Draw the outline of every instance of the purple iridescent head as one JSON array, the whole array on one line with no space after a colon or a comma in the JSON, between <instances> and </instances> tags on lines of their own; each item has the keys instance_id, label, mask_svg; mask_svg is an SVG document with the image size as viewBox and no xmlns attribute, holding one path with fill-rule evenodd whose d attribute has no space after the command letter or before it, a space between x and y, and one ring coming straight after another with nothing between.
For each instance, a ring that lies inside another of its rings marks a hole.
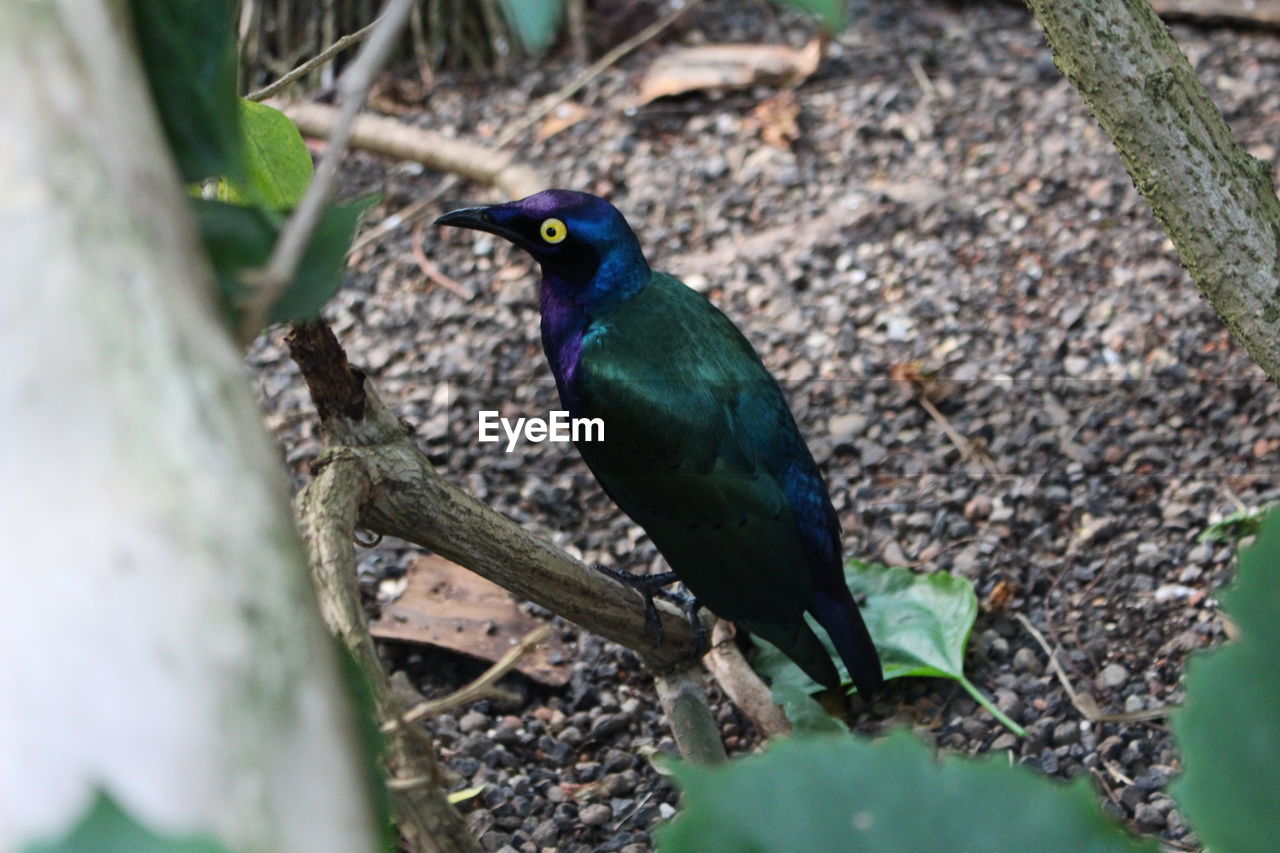
<instances>
[{"instance_id":1,"label":"purple iridescent head","mask_svg":"<svg viewBox=\"0 0 1280 853\"><path fill-rule=\"evenodd\" d=\"M528 252L541 264L544 276L593 293L632 291L648 280L649 270L637 239L620 212L604 199L582 192L551 189L509 203L456 210L439 217L435 224L457 226L497 234Z\"/></svg>"}]
</instances>

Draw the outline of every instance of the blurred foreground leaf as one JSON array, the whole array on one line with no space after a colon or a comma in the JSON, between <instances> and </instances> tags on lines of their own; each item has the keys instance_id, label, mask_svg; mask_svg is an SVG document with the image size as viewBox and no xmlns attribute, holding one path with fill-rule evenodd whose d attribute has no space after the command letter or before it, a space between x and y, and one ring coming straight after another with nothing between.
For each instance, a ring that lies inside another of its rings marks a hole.
<instances>
[{"instance_id":1,"label":"blurred foreground leaf","mask_svg":"<svg viewBox=\"0 0 1280 853\"><path fill-rule=\"evenodd\" d=\"M970 580L944 572L921 574L902 568L893 568L853 560L845 566L845 581L856 598L866 597L860 609L878 650L886 679L910 676L953 678L1003 725L1022 736L1026 731L1005 715L967 679L963 671L964 651L978 611L977 598ZM757 638L761 648L755 659L755 666L778 689L782 684L813 693L823 689L773 646ZM837 657L824 631L817 631L831 654Z\"/></svg>"},{"instance_id":2,"label":"blurred foreground leaf","mask_svg":"<svg viewBox=\"0 0 1280 853\"><path fill-rule=\"evenodd\" d=\"M278 235L279 219L259 209L208 200L194 200L195 210L201 235L216 275L220 296L230 319L234 322L244 295L243 272L263 266L267 262ZM342 284L346 256L360 216L375 199L367 198L352 203L332 205L325 213L306 248L294 280L270 312L269 323L296 322L314 318Z\"/></svg>"},{"instance_id":3,"label":"blurred foreground leaf","mask_svg":"<svg viewBox=\"0 0 1280 853\"><path fill-rule=\"evenodd\" d=\"M660 853L822 853L946 851L950 853L1000 853L1051 849L1062 853L1157 852L1156 843L1136 840L1102 814L1090 783L1081 777L1066 785L1007 762L1005 755L978 759L948 758L940 761L909 733L897 732L874 742L847 736L782 739L761 754L711 768L680 762L672 768L686 804L683 813L657 833Z\"/></svg>"},{"instance_id":4,"label":"blurred foreground leaf","mask_svg":"<svg viewBox=\"0 0 1280 853\"><path fill-rule=\"evenodd\" d=\"M244 171L236 87L237 62L232 3L228 0L130 0L129 5L141 58L162 126L184 182L189 183L213 176L242 176Z\"/></svg>"},{"instance_id":5,"label":"blurred foreground leaf","mask_svg":"<svg viewBox=\"0 0 1280 853\"><path fill-rule=\"evenodd\" d=\"M1262 523L1257 541L1240 554L1237 582L1221 596L1224 608L1239 628L1240 639L1212 652L1192 656L1185 681L1185 708L1174 716L1174 730L1183 757L1184 773L1173 785L1172 792L1205 846L1221 851L1275 850L1280 836L1280 668L1280 511L1271 511Z\"/></svg>"},{"instance_id":6,"label":"blurred foreground leaf","mask_svg":"<svg viewBox=\"0 0 1280 853\"><path fill-rule=\"evenodd\" d=\"M31 844L22 849L22 853L227 853L227 848L211 839L195 837L178 838L158 835L140 825L107 794L99 791L90 809L67 835L60 840Z\"/></svg>"}]
</instances>

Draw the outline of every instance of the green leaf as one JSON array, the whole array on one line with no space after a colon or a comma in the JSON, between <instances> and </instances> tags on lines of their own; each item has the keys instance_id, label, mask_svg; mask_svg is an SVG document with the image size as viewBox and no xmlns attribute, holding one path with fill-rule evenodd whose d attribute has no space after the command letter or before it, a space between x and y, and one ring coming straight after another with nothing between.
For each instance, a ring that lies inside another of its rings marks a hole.
<instances>
[{"instance_id":1,"label":"green leaf","mask_svg":"<svg viewBox=\"0 0 1280 853\"><path fill-rule=\"evenodd\" d=\"M228 853L227 848L210 838L191 836L182 838L156 834L139 824L106 793L99 790L89 810L65 836L58 840L31 844L22 849L22 853Z\"/></svg>"},{"instance_id":2,"label":"green leaf","mask_svg":"<svg viewBox=\"0 0 1280 853\"><path fill-rule=\"evenodd\" d=\"M1186 703L1172 720L1183 759L1184 772L1171 791L1206 847L1220 851L1273 850L1280 836L1280 668L1280 511L1271 511L1263 523L1257 541L1240 554L1237 582L1222 595L1223 607L1239 627L1240 639L1212 652L1192 656L1185 679Z\"/></svg>"},{"instance_id":3,"label":"green leaf","mask_svg":"<svg viewBox=\"0 0 1280 853\"><path fill-rule=\"evenodd\" d=\"M1198 542L1235 542L1258 533L1263 519L1276 504L1268 504L1259 508L1239 510L1209 525L1198 537Z\"/></svg>"},{"instance_id":4,"label":"green leaf","mask_svg":"<svg viewBox=\"0 0 1280 853\"><path fill-rule=\"evenodd\" d=\"M847 23L847 0L780 0L783 4L804 10L815 14L821 18L825 28L830 32L839 32L844 29Z\"/></svg>"},{"instance_id":5,"label":"green leaf","mask_svg":"<svg viewBox=\"0 0 1280 853\"><path fill-rule=\"evenodd\" d=\"M194 200L197 222L217 280L221 300L229 322L235 323L245 294L241 276L247 270L261 267L267 262L275 243L280 225L279 217L259 209L209 200ZM317 316L323 306L341 286L347 250L351 244L359 217L376 199L371 197L347 204L333 205L326 211L305 250L294 280L270 312L269 323L299 322Z\"/></svg>"},{"instance_id":6,"label":"green leaf","mask_svg":"<svg viewBox=\"0 0 1280 853\"><path fill-rule=\"evenodd\" d=\"M781 707L797 733L814 735L831 734L848 734L849 730L843 722L831 716L810 693L792 684L781 683L773 688L773 701Z\"/></svg>"},{"instance_id":7,"label":"green leaf","mask_svg":"<svg viewBox=\"0 0 1280 853\"><path fill-rule=\"evenodd\" d=\"M342 284L347 253L352 243L357 225L362 214L376 201L376 197L368 197L352 203L331 205L320 221L301 259L295 280L272 309L270 323L287 323L303 321L318 316L325 303L335 294Z\"/></svg>"},{"instance_id":8,"label":"green leaf","mask_svg":"<svg viewBox=\"0 0 1280 853\"><path fill-rule=\"evenodd\" d=\"M1102 815L1093 789L1083 777L1067 785L1007 763L1005 756L936 761L928 748L903 731L874 742L847 736L782 739L761 754L711 768L675 761L672 768L686 805L681 815L657 831L659 853L857 853L919 853L925 851L980 853L1035 850L1156 852L1155 842L1136 841Z\"/></svg>"},{"instance_id":9,"label":"green leaf","mask_svg":"<svg viewBox=\"0 0 1280 853\"><path fill-rule=\"evenodd\" d=\"M526 52L533 55L539 55L545 52L555 40L563 12L563 0L501 0L501 5L506 18Z\"/></svg>"},{"instance_id":10,"label":"green leaf","mask_svg":"<svg viewBox=\"0 0 1280 853\"><path fill-rule=\"evenodd\" d=\"M244 172L236 91L236 50L232 0L128 0L142 62L166 137L184 182L189 183L213 176L240 176Z\"/></svg>"},{"instance_id":11,"label":"green leaf","mask_svg":"<svg viewBox=\"0 0 1280 853\"><path fill-rule=\"evenodd\" d=\"M312 177L314 171L311 156L296 125L282 112L264 104L240 99L240 126L242 130L245 156L245 177L243 181L225 180L219 183L218 200L267 207L276 210L289 210L299 203Z\"/></svg>"},{"instance_id":12,"label":"green leaf","mask_svg":"<svg viewBox=\"0 0 1280 853\"><path fill-rule=\"evenodd\" d=\"M977 597L969 580L946 572L919 574L904 568L892 568L854 560L845 566L845 581L855 596L867 599L860 609L878 650L886 680L907 676L943 677L953 679L1005 726L1022 736L1024 730L995 707L963 674L963 658L968 639L977 614ZM822 689L777 649L757 638L762 648L755 660L756 668L770 679L776 690L779 685L789 685L811 693ZM817 631L832 656L837 657L824 631Z\"/></svg>"}]
</instances>

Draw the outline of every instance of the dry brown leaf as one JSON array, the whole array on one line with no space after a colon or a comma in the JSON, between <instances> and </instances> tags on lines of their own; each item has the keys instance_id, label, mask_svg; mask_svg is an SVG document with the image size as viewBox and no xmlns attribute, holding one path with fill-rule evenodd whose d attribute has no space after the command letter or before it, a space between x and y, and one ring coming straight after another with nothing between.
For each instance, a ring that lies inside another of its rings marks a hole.
<instances>
[{"instance_id":1,"label":"dry brown leaf","mask_svg":"<svg viewBox=\"0 0 1280 853\"><path fill-rule=\"evenodd\" d=\"M786 89L758 104L752 111L752 123L758 128L762 141L769 145L786 150L799 138L799 104L793 89Z\"/></svg>"},{"instance_id":2,"label":"dry brown leaf","mask_svg":"<svg viewBox=\"0 0 1280 853\"><path fill-rule=\"evenodd\" d=\"M1006 580L1000 579L987 596L983 604L983 610L988 613L999 613L1006 609L1016 593L1016 588Z\"/></svg>"},{"instance_id":3,"label":"dry brown leaf","mask_svg":"<svg viewBox=\"0 0 1280 853\"><path fill-rule=\"evenodd\" d=\"M535 134L537 141L542 141L563 131L583 120L593 114L590 109L576 102L566 101L556 107L539 125Z\"/></svg>"},{"instance_id":4,"label":"dry brown leaf","mask_svg":"<svg viewBox=\"0 0 1280 853\"><path fill-rule=\"evenodd\" d=\"M668 51L656 59L645 74L635 105L646 104L658 98L698 91L743 88L758 84L778 84L795 85L811 76L819 65L825 46L822 38L816 38L803 48L797 49L782 45L746 44L722 44L680 48Z\"/></svg>"},{"instance_id":5,"label":"dry brown leaf","mask_svg":"<svg viewBox=\"0 0 1280 853\"><path fill-rule=\"evenodd\" d=\"M376 638L439 646L492 662L503 656L512 645L542 623L520 609L505 589L439 556L426 556L418 559L408 569L406 590L396 601L384 607L380 618L369 627ZM569 678L568 654L555 633L551 637L522 656L515 667L525 675L550 686L563 686ZM552 663L553 654L560 663Z\"/></svg>"}]
</instances>

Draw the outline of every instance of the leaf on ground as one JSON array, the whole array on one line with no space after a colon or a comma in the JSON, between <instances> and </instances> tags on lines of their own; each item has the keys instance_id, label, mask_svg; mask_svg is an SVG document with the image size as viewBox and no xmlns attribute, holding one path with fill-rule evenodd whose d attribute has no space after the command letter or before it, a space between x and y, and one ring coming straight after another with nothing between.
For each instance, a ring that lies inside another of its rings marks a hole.
<instances>
[{"instance_id":1,"label":"leaf on ground","mask_svg":"<svg viewBox=\"0 0 1280 853\"><path fill-rule=\"evenodd\" d=\"M773 690L773 701L780 706L797 734L819 735L824 734L846 734L850 731L843 722L830 715L810 693L792 684L782 683L775 686Z\"/></svg>"},{"instance_id":2,"label":"leaf on ground","mask_svg":"<svg viewBox=\"0 0 1280 853\"><path fill-rule=\"evenodd\" d=\"M218 184L218 199L227 202L269 207L274 210L289 210L299 203L312 177L314 169L309 151L296 125L285 114L270 106L241 98L241 125L245 156L245 178L241 181L225 179Z\"/></svg>"},{"instance_id":3,"label":"leaf on ground","mask_svg":"<svg viewBox=\"0 0 1280 853\"><path fill-rule=\"evenodd\" d=\"M1174 717L1174 730L1182 754L1184 773L1171 787L1174 796L1205 846L1222 851L1273 850L1280 835L1280 656L1280 510L1272 510L1263 522L1256 542L1240 554L1237 582L1221 596L1224 611L1238 626L1239 639L1217 650L1192 656L1185 680L1186 703Z\"/></svg>"},{"instance_id":4,"label":"leaf on ground","mask_svg":"<svg viewBox=\"0 0 1280 853\"><path fill-rule=\"evenodd\" d=\"M794 91L787 89L759 103L752 111L749 123L757 128L761 138L766 144L785 150L790 150L791 146L801 135L798 121L800 107Z\"/></svg>"},{"instance_id":5,"label":"leaf on ground","mask_svg":"<svg viewBox=\"0 0 1280 853\"><path fill-rule=\"evenodd\" d=\"M446 800L453 806L474 798L484 791L486 785L483 784L478 786L470 787L449 793Z\"/></svg>"},{"instance_id":6,"label":"leaf on ground","mask_svg":"<svg viewBox=\"0 0 1280 853\"><path fill-rule=\"evenodd\" d=\"M232 3L228 0L130 0L129 6L142 62L166 137L184 182L189 183L215 176L242 176L244 172L236 86L237 62Z\"/></svg>"},{"instance_id":7,"label":"leaf on ground","mask_svg":"<svg viewBox=\"0 0 1280 853\"><path fill-rule=\"evenodd\" d=\"M847 736L783 739L760 754L712 768L676 762L672 764L686 807L675 820L657 831L660 853L791 853L797 851L874 851L878 853L917 853L922 850L967 853L1052 849L1062 851L1156 853L1156 843L1136 840L1102 814L1094 791L1085 778L1065 784L1009 764L1003 756L972 760L953 757L938 762L928 748L901 730L875 742Z\"/></svg>"},{"instance_id":8,"label":"leaf on ground","mask_svg":"<svg viewBox=\"0 0 1280 853\"><path fill-rule=\"evenodd\" d=\"M859 607L877 648L886 680L913 675L954 679L1005 726L1022 735L1024 730L1001 712L964 676L963 665L965 648L977 614L977 598L970 581L943 571L923 575L904 568L893 568L851 560L846 566L844 579L856 598L866 600ZM776 687L787 684L810 693L823 689L773 646L757 638L760 648L754 665ZM837 656L825 632L820 629L816 632L837 661Z\"/></svg>"},{"instance_id":9,"label":"leaf on ground","mask_svg":"<svg viewBox=\"0 0 1280 853\"><path fill-rule=\"evenodd\" d=\"M1261 527L1262 521L1274 504L1269 504L1258 508L1242 509L1228 515L1210 524L1198 537L1198 542L1235 542L1247 537L1256 535Z\"/></svg>"},{"instance_id":10,"label":"leaf on ground","mask_svg":"<svg viewBox=\"0 0 1280 853\"><path fill-rule=\"evenodd\" d=\"M508 22L525 51L533 55L541 55L554 43L563 13L563 0L500 0L501 7Z\"/></svg>"},{"instance_id":11,"label":"leaf on ground","mask_svg":"<svg viewBox=\"0 0 1280 853\"><path fill-rule=\"evenodd\" d=\"M21 853L227 853L227 848L209 838L190 836L183 838L157 834L141 825L122 809L109 794L99 790L89 810L63 838L55 841L33 843L23 848Z\"/></svg>"},{"instance_id":12,"label":"leaf on ground","mask_svg":"<svg viewBox=\"0 0 1280 853\"><path fill-rule=\"evenodd\" d=\"M263 266L267 262L279 232L280 218L260 209L209 200L194 200L198 226L216 276L220 297L229 321L235 324L244 296L243 272ZM293 281L270 312L269 323L297 322L315 317L342 284L345 261L360 216L376 199L368 198L351 203L331 205L325 212L304 252Z\"/></svg>"},{"instance_id":13,"label":"leaf on ground","mask_svg":"<svg viewBox=\"0 0 1280 853\"><path fill-rule=\"evenodd\" d=\"M498 661L518 641L544 622L524 611L504 588L438 555L425 555L414 560L405 575L405 589L394 601L383 604L380 617L370 625L370 632L376 638L412 644L431 645L492 662ZM516 669L538 682L553 687L563 687L571 676L569 662L572 657L556 634L529 650L517 662Z\"/></svg>"},{"instance_id":14,"label":"leaf on ground","mask_svg":"<svg viewBox=\"0 0 1280 853\"><path fill-rule=\"evenodd\" d=\"M847 0L780 0L781 3L813 13L821 18L824 26L828 32L835 33L842 31L847 23Z\"/></svg>"},{"instance_id":15,"label":"leaf on ground","mask_svg":"<svg viewBox=\"0 0 1280 853\"><path fill-rule=\"evenodd\" d=\"M823 45L821 39L815 39L803 48L797 49L782 45L746 44L722 44L675 48L659 56L648 68L634 104L641 105L662 97L698 91L744 88L759 84L796 85L811 76L817 69L823 53Z\"/></svg>"}]
</instances>

